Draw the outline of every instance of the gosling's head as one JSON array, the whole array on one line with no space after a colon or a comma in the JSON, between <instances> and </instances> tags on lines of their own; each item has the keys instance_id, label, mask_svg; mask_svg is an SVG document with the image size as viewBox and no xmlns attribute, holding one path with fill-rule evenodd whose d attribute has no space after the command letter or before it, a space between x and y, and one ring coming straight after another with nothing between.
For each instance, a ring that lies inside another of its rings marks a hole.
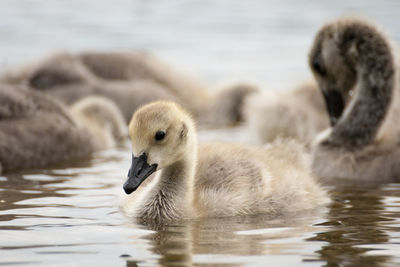
<instances>
[{"instance_id":1,"label":"gosling's head","mask_svg":"<svg viewBox=\"0 0 400 267\"><path fill-rule=\"evenodd\" d=\"M125 192L129 194L136 190L147 177L157 170L160 170L182 160L188 152L193 152L191 149L196 140L194 128L194 124L190 116L179 106L171 102L166 102L160 101L148 104L142 107L135 112L129 125L129 133L132 144L132 164L128 174L128 179L124 185Z\"/></svg>"},{"instance_id":2,"label":"gosling's head","mask_svg":"<svg viewBox=\"0 0 400 267\"><path fill-rule=\"evenodd\" d=\"M125 141L127 136L127 129L124 118L116 104L110 100L101 96L88 96L76 102L71 108L71 110L78 120L90 127L91 126L96 126L91 130L95 130L94 134L98 136L100 135L104 136L101 141L104 147L110 147L115 146L116 143L121 143Z\"/></svg>"},{"instance_id":3,"label":"gosling's head","mask_svg":"<svg viewBox=\"0 0 400 267\"><path fill-rule=\"evenodd\" d=\"M357 73L361 71L360 68L361 63L360 59L365 51L369 53L374 53L375 48L380 45L375 38L377 30L371 25L365 21L357 19L341 19L327 24L320 29L315 38L309 56L309 64L314 76L317 81L324 96L332 125L334 125L342 114L345 107L351 99L353 94L353 90L357 79Z\"/></svg>"}]
</instances>

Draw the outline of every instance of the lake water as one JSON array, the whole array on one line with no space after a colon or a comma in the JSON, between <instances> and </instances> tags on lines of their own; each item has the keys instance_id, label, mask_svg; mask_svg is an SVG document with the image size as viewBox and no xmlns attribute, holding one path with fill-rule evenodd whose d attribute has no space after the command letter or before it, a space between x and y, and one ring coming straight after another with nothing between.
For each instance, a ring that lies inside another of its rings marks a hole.
<instances>
[{"instance_id":1,"label":"lake water","mask_svg":"<svg viewBox=\"0 0 400 267\"><path fill-rule=\"evenodd\" d=\"M75 266L268 266L400 266L400 184L363 185L339 184L326 185L334 201L330 206L312 214L302 213L290 218L270 218L263 216L201 220L154 229L131 223L119 212L118 201L130 163L130 152L128 143L123 147L98 153L91 159L72 166L64 166L54 169L27 171L0 176L0 265ZM0 63L3 68L38 57L50 51L64 49L73 51L97 49L136 49L152 51L175 66L213 85L222 81L244 79L258 82L268 89L282 90L290 88L310 77L306 62L308 49L315 33L324 21L346 14L360 14L370 17L383 26L396 42L400 41L399 19L400 1L282 1L240 0L158 1L98 0L86 1L2 0L0 4L0 52ZM249 141L243 130L203 131L200 136L203 141L211 139Z\"/></svg>"}]
</instances>

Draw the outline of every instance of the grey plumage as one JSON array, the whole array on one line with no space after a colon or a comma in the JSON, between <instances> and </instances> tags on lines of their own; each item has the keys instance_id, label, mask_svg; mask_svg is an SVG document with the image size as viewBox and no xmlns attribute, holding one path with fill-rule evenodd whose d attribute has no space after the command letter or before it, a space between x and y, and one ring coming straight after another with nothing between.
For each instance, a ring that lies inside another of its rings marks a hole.
<instances>
[{"instance_id":1,"label":"grey plumage","mask_svg":"<svg viewBox=\"0 0 400 267\"><path fill-rule=\"evenodd\" d=\"M118 108L113 106L113 103L106 99L86 98L73 107L72 113L60 103L49 96L35 91L24 88L0 84L0 164L2 171L10 171L19 169L45 167L59 163L88 157L92 152L107 148L119 142L123 141L121 136L126 136L126 128ZM94 109L102 109L101 112L90 112Z\"/></svg>"},{"instance_id":2,"label":"grey plumage","mask_svg":"<svg viewBox=\"0 0 400 267\"><path fill-rule=\"evenodd\" d=\"M4 85L0 85L0 161L4 172L5 171L23 168L42 167L76 158L88 156L92 151L91 141L88 135L78 127L62 106L48 97L40 93L31 90L17 89Z\"/></svg>"},{"instance_id":3,"label":"grey plumage","mask_svg":"<svg viewBox=\"0 0 400 267\"><path fill-rule=\"evenodd\" d=\"M325 25L316 35L309 57L310 66L325 98L328 110L331 116L332 128L322 134L315 143L314 158L314 169L322 176L379 180L385 180L396 179L400 172L398 157L399 127L396 123L398 115L398 101L397 68L393 50L387 37L373 25L360 19L341 19Z\"/></svg>"}]
</instances>

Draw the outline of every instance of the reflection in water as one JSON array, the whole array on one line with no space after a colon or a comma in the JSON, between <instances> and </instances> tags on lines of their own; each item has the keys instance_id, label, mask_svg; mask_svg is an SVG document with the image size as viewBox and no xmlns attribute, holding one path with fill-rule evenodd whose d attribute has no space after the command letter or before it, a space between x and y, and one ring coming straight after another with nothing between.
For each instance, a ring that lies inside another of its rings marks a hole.
<instances>
[{"instance_id":1,"label":"reflection in water","mask_svg":"<svg viewBox=\"0 0 400 267\"><path fill-rule=\"evenodd\" d=\"M392 213L388 213L385 209L384 197L385 193L385 185L378 185L361 187L347 186L342 185L334 187L333 194L335 201L330 210L326 222L319 224L319 226L325 226L326 230L318 233L313 237L308 239L308 241L323 241L329 243L318 250L319 258L327 262L329 266L357 265L360 266L380 266L386 262L390 262L393 256L375 255L368 255L367 252L374 249L378 244L388 243L390 240L388 230L395 230L388 225L395 220ZM399 191L396 196L400 196ZM363 245L369 245L365 248Z\"/></svg>"},{"instance_id":2,"label":"reflection in water","mask_svg":"<svg viewBox=\"0 0 400 267\"><path fill-rule=\"evenodd\" d=\"M150 241L151 245L151 253L161 256L156 260L158 266L192 266L192 247L191 226L188 222L188 224L152 227L155 231L155 232L145 236L144 239ZM141 261L129 255L128 253L127 257L129 257L126 262L126 266L140 266ZM132 237L132 242L136 242L136 237Z\"/></svg>"},{"instance_id":3,"label":"reflection in water","mask_svg":"<svg viewBox=\"0 0 400 267\"><path fill-rule=\"evenodd\" d=\"M190 221L173 225L163 226L150 226L155 232L144 238L151 241L151 252L161 257L156 262L161 266L240 266L247 263L251 257L256 257L253 261L257 263L257 257L261 255L278 255L286 253L297 248L297 244L287 244L279 242L279 240L292 239L298 239L311 230L312 222L316 220L321 211L313 211L308 214L296 215L292 217L273 219L267 216L253 216L203 219ZM140 262L132 257L127 260L127 266L135 266L134 263L140 266Z\"/></svg>"},{"instance_id":4,"label":"reflection in water","mask_svg":"<svg viewBox=\"0 0 400 267\"><path fill-rule=\"evenodd\" d=\"M400 188L396 185L382 185L355 187L351 185L340 185L332 186L331 191L335 200L329 209L328 213L324 215L325 219L321 219L321 213L308 214L301 214L288 218L271 219L266 216L259 216L207 219L191 221L180 224L162 227L152 227L155 232L144 237L151 242L151 252L159 256L156 263L161 266L237 266L258 264L262 266L267 261L273 260L274 264L281 262L273 258L284 255L289 258L293 253L299 256L291 261L286 258L283 263L304 263L331 266L381 266L399 261L398 256L394 257L396 251L395 246L390 236L391 232L396 233L399 229L398 219ZM384 200L388 193L394 202L396 208L389 211L385 208L387 204ZM127 261L127 266L141 266L141 262L129 257ZM389 253L380 253L379 244L389 245ZM269 257L258 259L262 254ZM314 249L314 253L310 254L310 249ZM375 250L379 253L368 253Z\"/></svg>"}]
</instances>

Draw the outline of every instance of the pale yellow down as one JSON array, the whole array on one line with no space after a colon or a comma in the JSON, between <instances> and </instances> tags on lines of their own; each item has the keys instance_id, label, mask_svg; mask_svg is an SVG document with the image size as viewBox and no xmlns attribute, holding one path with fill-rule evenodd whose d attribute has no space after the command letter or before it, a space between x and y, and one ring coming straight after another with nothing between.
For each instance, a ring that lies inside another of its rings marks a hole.
<instances>
[{"instance_id":1,"label":"pale yellow down","mask_svg":"<svg viewBox=\"0 0 400 267\"><path fill-rule=\"evenodd\" d=\"M198 145L195 127L192 119L182 108L172 102L154 102L139 109L134 115L129 126L129 132L132 143L132 151L135 156L146 152L148 164L158 164L157 172L151 176L134 192L123 199L121 203L121 209L128 216L143 222L163 222L202 217L247 215L252 214L270 214L274 216L311 209L326 204L329 200L326 193L317 183L311 174L309 158L303 151L302 146L293 141L279 141L261 148L257 148L231 144L215 143ZM155 141L154 134L161 130L167 133L163 141Z\"/></svg>"}]
</instances>

